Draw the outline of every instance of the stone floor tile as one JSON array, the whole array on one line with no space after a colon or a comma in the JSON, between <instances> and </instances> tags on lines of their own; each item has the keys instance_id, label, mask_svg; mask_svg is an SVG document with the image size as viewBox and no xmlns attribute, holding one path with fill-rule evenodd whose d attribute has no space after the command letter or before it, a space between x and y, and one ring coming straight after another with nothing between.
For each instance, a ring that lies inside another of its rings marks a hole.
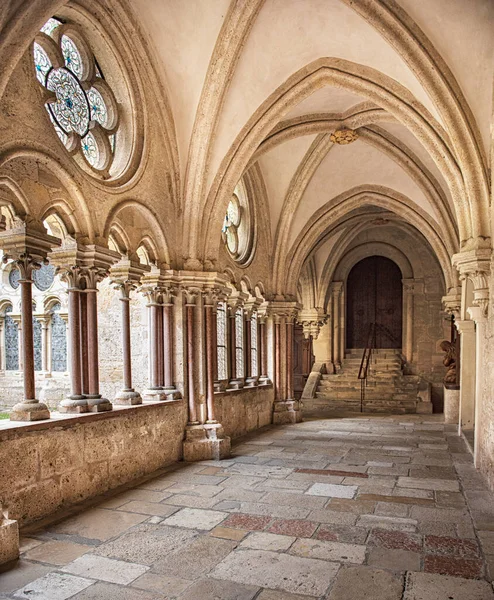
<instances>
[{"instance_id":1,"label":"stone floor tile","mask_svg":"<svg viewBox=\"0 0 494 600\"><path fill-rule=\"evenodd\" d=\"M211 530L209 535L219 538L235 541L239 541L243 539L249 532L247 530L237 529L222 526L218 526Z\"/></svg>"},{"instance_id":2,"label":"stone floor tile","mask_svg":"<svg viewBox=\"0 0 494 600\"><path fill-rule=\"evenodd\" d=\"M395 487L391 495L401 497L411 497L416 498L434 500L434 491L430 490L426 490L409 488L405 488Z\"/></svg>"},{"instance_id":3,"label":"stone floor tile","mask_svg":"<svg viewBox=\"0 0 494 600\"><path fill-rule=\"evenodd\" d=\"M451 523L470 522L471 520L468 510L466 508L461 510L444 508L431 508L419 506L413 506L410 515L411 517L420 521L430 521Z\"/></svg>"},{"instance_id":4,"label":"stone floor tile","mask_svg":"<svg viewBox=\"0 0 494 600\"><path fill-rule=\"evenodd\" d=\"M206 497L194 496L183 494L175 494L177 495L172 495L165 499L162 504L183 507L194 508L209 509L214 507L219 501L217 496L210 498ZM126 505L121 509L124 510Z\"/></svg>"},{"instance_id":5,"label":"stone floor tile","mask_svg":"<svg viewBox=\"0 0 494 600\"><path fill-rule=\"evenodd\" d=\"M389 549L401 549L416 552L422 552L422 536L418 534L408 533L397 531L393 531L374 529L371 533L369 539L368 544L383 547Z\"/></svg>"},{"instance_id":6,"label":"stone floor tile","mask_svg":"<svg viewBox=\"0 0 494 600\"><path fill-rule=\"evenodd\" d=\"M257 595L257 600L316 600L315 597L311 596L295 594L291 594L286 592L281 592L276 590L264 589L258 597Z\"/></svg>"},{"instance_id":7,"label":"stone floor tile","mask_svg":"<svg viewBox=\"0 0 494 600\"><path fill-rule=\"evenodd\" d=\"M424 551L429 554L455 555L465 558L479 557L479 547L476 540L462 539L430 535L426 535L424 538Z\"/></svg>"},{"instance_id":8,"label":"stone floor tile","mask_svg":"<svg viewBox=\"0 0 494 600\"><path fill-rule=\"evenodd\" d=\"M105 501L98 505L98 508L117 508L131 501L159 502L168 497L171 494L167 492L135 488L136 489L129 490L115 496Z\"/></svg>"},{"instance_id":9,"label":"stone floor tile","mask_svg":"<svg viewBox=\"0 0 494 600\"><path fill-rule=\"evenodd\" d=\"M229 512L240 511L243 503L232 500L224 500L217 503L212 507L217 510Z\"/></svg>"},{"instance_id":10,"label":"stone floor tile","mask_svg":"<svg viewBox=\"0 0 494 600\"><path fill-rule=\"evenodd\" d=\"M317 596L323 595L334 578L339 568L338 564L315 559L311 559L268 551L243 549L232 553L228 556L210 573L211 577L249 585L256 585L304 595Z\"/></svg>"},{"instance_id":11,"label":"stone floor tile","mask_svg":"<svg viewBox=\"0 0 494 600\"><path fill-rule=\"evenodd\" d=\"M200 536L183 545L180 549L168 556L155 562L152 566L152 571L163 575L185 579L196 579L203 576L222 560L237 546L237 542L208 536Z\"/></svg>"},{"instance_id":12,"label":"stone floor tile","mask_svg":"<svg viewBox=\"0 0 494 600\"><path fill-rule=\"evenodd\" d=\"M328 600L354 600L362 598L366 600L401 600L403 585L403 580L402 576L381 570L360 566L356 567L352 566L343 566L339 573L328 597Z\"/></svg>"},{"instance_id":13,"label":"stone floor tile","mask_svg":"<svg viewBox=\"0 0 494 600\"><path fill-rule=\"evenodd\" d=\"M267 531L275 534L299 537L311 537L317 528L318 524L307 520L291 520L277 519L268 527Z\"/></svg>"},{"instance_id":14,"label":"stone floor tile","mask_svg":"<svg viewBox=\"0 0 494 600\"><path fill-rule=\"evenodd\" d=\"M164 524L170 526L184 527L193 529L206 530L211 530L228 516L228 513L218 511L189 508L184 508L174 514L163 521Z\"/></svg>"},{"instance_id":15,"label":"stone floor tile","mask_svg":"<svg viewBox=\"0 0 494 600\"><path fill-rule=\"evenodd\" d=\"M402 600L494 600L494 593L492 587L487 582L424 573L408 573L406 580L405 591Z\"/></svg>"},{"instance_id":16,"label":"stone floor tile","mask_svg":"<svg viewBox=\"0 0 494 600\"><path fill-rule=\"evenodd\" d=\"M313 536L313 538L325 541L335 541L356 544L364 544L368 535L368 531L361 528L335 524L322 524Z\"/></svg>"},{"instance_id":17,"label":"stone floor tile","mask_svg":"<svg viewBox=\"0 0 494 600\"><path fill-rule=\"evenodd\" d=\"M255 489L256 486L266 481L266 477L259 477L243 475L232 475L225 479L222 483L222 488L226 488L230 487L250 490L251 489Z\"/></svg>"},{"instance_id":18,"label":"stone floor tile","mask_svg":"<svg viewBox=\"0 0 494 600\"><path fill-rule=\"evenodd\" d=\"M250 514L236 513L231 515L223 522L222 526L253 531L265 529L272 519L270 517L250 515Z\"/></svg>"},{"instance_id":19,"label":"stone floor tile","mask_svg":"<svg viewBox=\"0 0 494 600\"><path fill-rule=\"evenodd\" d=\"M375 494L359 493L358 500L364 501L375 502L385 502L399 504L409 504L427 506L434 507L435 505L434 500L430 498L415 497L411 496L391 495L381 495Z\"/></svg>"},{"instance_id":20,"label":"stone floor tile","mask_svg":"<svg viewBox=\"0 0 494 600\"><path fill-rule=\"evenodd\" d=\"M175 494L196 496L203 497L212 497L217 495L223 491L223 487L210 485L197 485L190 483L178 483L174 482L172 486L166 489L171 494Z\"/></svg>"},{"instance_id":21,"label":"stone floor tile","mask_svg":"<svg viewBox=\"0 0 494 600\"><path fill-rule=\"evenodd\" d=\"M225 488L213 498L217 502L227 500L231 500L241 502L258 502L265 495L266 491L272 491L272 488L264 488L264 486L256 486L256 491L239 488Z\"/></svg>"},{"instance_id":22,"label":"stone floor tile","mask_svg":"<svg viewBox=\"0 0 494 600\"><path fill-rule=\"evenodd\" d=\"M391 462L370 461L369 461L366 463L368 467L385 467L390 468L394 466L394 464L395 463Z\"/></svg>"},{"instance_id":23,"label":"stone floor tile","mask_svg":"<svg viewBox=\"0 0 494 600\"><path fill-rule=\"evenodd\" d=\"M193 581L174 577L169 577L157 574L151 572L147 572L133 581L130 585L133 587L153 592L158 592L167 597L175 597L179 595L192 585Z\"/></svg>"},{"instance_id":24,"label":"stone floor tile","mask_svg":"<svg viewBox=\"0 0 494 600\"><path fill-rule=\"evenodd\" d=\"M295 493L279 492L277 491L268 493L262 497L261 502L263 503L274 504L280 506L288 506L315 509L323 508L326 503L326 498L318 497L317 496L309 497L305 494L301 493Z\"/></svg>"},{"instance_id":25,"label":"stone floor tile","mask_svg":"<svg viewBox=\"0 0 494 600\"><path fill-rule=\"evenodd\" d=\"M56 525L50 528L50 532L72 535L76 535L83 538L105 541L120 534L145 520L147 516L128 512L116 511L94 508L78 515L67 519Z\"/></svg>"},{"instance_id":26,"label":"stone floor tile","mask_svg":"<svg viewBox=\"0 0 494 600\"><path fill-rule=\"evenodd\" d=\"M376 505L375 501L366 500L359 496L355 499L335 498L331 498L326 507L327 510L346 512L360 515L361 514L371 514L374 512Z\"/></svg>"},{"instance_id":27,"label":"stone floor tile","mask_svg":"<svg viewBox=\"0 0 494 600\"><path fill-rule=\"evenodd\" d=\"M155 591L150 592L132 587L126 587L109 583L98 582L70 599L73 600L170 600L167 596Z\"/></svg>"},{"instance_id":28,"label":"stone floor tile","mask_svg":"<svg viewBox=\"0 0 494 600\"><path fill-rule=\"evenodd\" d=\"M494 504L492 500L492 492L486 491L471 491L467 490L465 494L469 507L474 511L481 512L494 518Z\"/></svg>"},{"instance_id":29,"label":"stone floor tile","mask_svg":"<svg viewBox=\"0 0 494 600\"><path fill-rule=\"evenodd\" d=\"M289 481L308 482L313 483L336 484L341 484L345 477L340 476L329 476L317 475L309 473L299 473L293 472L287 479L281 481Z\"/></svg>"},{"instance_id":30,"label":"stone floor tile","mask_svg":"<svg viewBox=\"0 0 494 600\"><path fill-rule=\"evenodd\" d=\"M34 548L39 545L44 543L44 540L40 540L35 538L21 536L19 542L19 548L21 554L26 552Z\"/></svg>"},{"instance_id":31,"label":"stone floor tile","mask_svg":"<svg viewBox=\"0 0 494 600\"><path fill-rule=\"evenodd\" d=\"M35 563L33 563L27 560L21 559L16 562L12 568L0 574L0 593L9 593L21 588L26 584L42 577L50 572L53 568Z\"/></svg>"},{"instance_id":32,"label":"stone floor tile","mask_svg":"<svg viewBox=\"0 0 494 600\"><path fill-rule=\"evenodd\" d=\"M112 583L127 585L146 572L150 568L147 566L108 558L92 554L88 554L78 558L61 569L64 573L70 573L74 575L89 577Z\"/></svg>"},{"instance_id":33,"label":"stone floor tile","mask_svg":"<svg viewBox=\"0 0 494 600\"><path fill-rule=\"evenodd\" d=\"M260 503L242 502L239 509L235 509L231 512L239 512L251 514L269 516L274 518L297 519L306 519L311 509L306 508L287 506L282 506Z\"/></svg>"},{"instance_id":34,"label":"stone floor tile","mask_svg":"<svg viewBox=\"0 0 494 600\"><path fill-rule=\"evenodd\" d=\"M459 491L459 485L457 481L437 479L403 477L399 477L397 485L403 488L413 488L438 491L444 491L455 492Z\"/></svg>"},{"instance_id":35,"label":"stone floor tile","mask_svg":"<svg viewBox=\"0 0 494 600\"><path fill-rule=\"evenodd\" d=\"M466 503L465 499L462 493L456 492L441 492L439 491L435 493L435 498L436 506L442 508L463 508Z\"/></svg>"},{"instance_id":36,"label":"stone floor tile","mask_svg":"<svg viewBox=\"0 0 494 600\"><path fill-rule=\"evenodd\" d=\"M322 559L328 561L345 562L357 564L365 562L366 546L360 545L310 539L298 539L290 549L290 553L301 557Z\"/></svg>"},{"instance_id":37,"label":"stone floor tile","mask_svg":"<svg viewBox=\"0 0 494 600\"><path fill-rule=\"evenodd\" d=\"M124 534L115 540L107 542L95 549L95 554L141 564L150 565L157 560L165 557L177 550L197 535L196 531L188 529L180 529L160 524L156 525L143 524Z\"/></svg>"},{"instance_id":38,"label":"stone floor tile","mask_svg":"<svg viewBox=\"0 0 494 600\"><path fill-rule=\"evenodd\" d=\"M48 573L48 574L41 578L35 580L16 591L13 595L14 598L44 600L66 600L90 586L93 585L94 581L80 577L76 577L72 575L56 573Z\"/></svg>"},{"instance_id":39,"label":"stone floor tile","mask_svg":"<svg viewBox=\"0 0 494 600\"><path fill-rule=\"evenodd\" d=\"M285 535L277 535L273 533L259 532L251 532L243 541L240 545L241 548L249 548L258 550L281 551L287 551L296 539L296 537Z\"/></svg>"},{"instance_id":40,"label":"stone floor tile","mask_svg":"<svg viewBox=\"0 0 494 600\"><path fill-rule=\"evenodd\" d=\"M387 516L406 517L408 516L410 509L409 505L405 504L397 503L382 502L378 502L376 506L375 513L377 515Z\"/></svg>"},{"instance_id":41,"label":"stone floor tile","mask_svg":"<svg viewBox=\"0 0 494 600\"><path fill-rule=\"evenodd\" d=\"M373 515L361 515L358 519L356 525L360 527L371 528L378 528L409 532L415 532L417 528L417 521L413 519L407 518Z\"/></svg>"},{"instance_id":42,"label":"stone floor tile","mask_svg":"<svg viewBox=\"0 0 494 600\"><path fill-rule=\"evenodd\" d=\"M200 580L191 586L180 598L187 600L250 600L254 598L259 590L259 586L234 583L229 581L210 579L209 578Z\"/></svg>"},{"instance_id":43,"label":"stone floor tile","mask_svg":"<svg viewBox=\"0 0 494 600\"><path fill-rule=\"evenodd\" d=\"M207 466L209 467L205 467L199 471L200 474L205 475L215 475L219 473L222 473L224 469L220 467Z\"/></svg>"},{"instance_id":44,"label":"stone floor tile","mask_svg":"<svg viewBox=\"0 0 494 600\"><path fill-rule=\"evenodd\" d=\"M494 554L494 531L478 531L477 533L484 553L487 554Z\"/></svg>"},{"instance_id":45,"label":"stone floor tile","mask_svg":"<svg viewBox=\"0 0 494 600\"><path fill-rule=\"evenodd\" d=\"M478 579L482 577L484 572L483 561L478 559L467 559L450 556L428 555L424 555L424 572L429 573L433 573L458 577Z\"/></svg>"},{"instance_id":46,"label":"stone floor tile","mask_svg":"<svg viewBox=\"0 0 494 600\"><path fill-rule=\"evenodd\" d=\"M293 472L292 468L262 465L241 464L236 463L225 469L225 473L231 475L236 475L260 477L280 478L284 478Z\"/></svg>"},{"instance_id":47,"label":"stone floor tile","mask_svg":"<svg viewBox=\"0 0 494 600\"><path fill-rule=\"evenodd\" d=\"M115 510L136 513L162 517L167 517L177 512L178 508L177 506L170 506L168 504L163 504L154 502L138 501L130 501Z\"/></svg>"},{"instance_id":48,"label":"stone floor tile","mask_svg":"<svg viewBox=\"0 0 494 600\"><path fill-rule=\"evenodd\" d=\"M371 566L389 570L402 572L407 571L420 571L421 563L421 555L418 553L406 550L390 549L379 547L371 547L367 559L367 564Z\"/></svg>"},{"instance_id":49,"label":"stone floor tile","mask_svg":"<svg viewBox=\"0 0 494 600\"><path fill-rule=\"evenodd\" d=\"M310 481L300 481L292 479L291 476L289 478L280 480L276 479L271 480L267 480L263 483L256 486L255 490L266 490L271 491L271 488L277 489L292 490L297 490L304 491L309 488L311 484Z\"/></svg>"},{"instance_id":50,"label":"stone floor tile","mask_svg":"<svg viewBox=\"0 0 494 600\"><path fill-rule=\"evenodd\" d=\"M323 510L319 510L311 511L308 516L308 520L319 523L329 523L347 525L354 525L359 517L355 514L329 510L325 509Z\"/></svg>"},{"instance_id":51,"label":"stone floor tile","mask_svg":"<svg viewBox=\"0 0 494 600\"><path fill-rule=\"evenodd\" d=\"M447 537L457 537L456 533L457 527L454 523L450 523L431 521L420 521L418 525L418 532L427 535L433 535Z\"/></svg>"},{"instance_id":52,"label":"stone floor tile","mask_svg":"<svg viewBox=\"0 0 494 600\"><path fill-rule=\"evenodd\" d=\"M314 483L304 494L311 495L322 496L327 497L348 498L350 499L354 497L356 493L358 488L356 486L348 485L339 485L319 483Z\"/></svg>"},{"instance_id":53,"label":"stone floor tile","mask_svg":"<svg viewBox=\"0 0 494 600\"><path fill-rule=\"evenodd\" d=\"M94 549L94 547L75 543L67 541L63 541L53 540L36 547L25 553L24 557L28 559L42 562L59 566L64 565L72 561L86 553Z\"/></svg>"}]
</instances>

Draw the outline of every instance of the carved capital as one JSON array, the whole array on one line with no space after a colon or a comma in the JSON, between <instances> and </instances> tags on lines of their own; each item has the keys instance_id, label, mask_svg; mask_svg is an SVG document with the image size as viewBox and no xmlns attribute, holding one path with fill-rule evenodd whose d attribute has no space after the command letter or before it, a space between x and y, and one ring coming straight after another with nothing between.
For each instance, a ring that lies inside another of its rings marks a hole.
<instances>
[{"instance_id":1,"label":"carved capital","mask_svg":"<svg viewBox=\"0 0 494 600\"><path fill-rule=\"evenodd\" d=\"M460 280L464 281L468 278L472 281L474 289L474 296L473 305L481 308L485 317L487 316L489 303L489 286L491 251L489 248L476 248L478 249L463 252L456 254L452 257L452 264L458 269L460 276Z\"/></svg>"},{"instance_id":2,"label":"carved capital","mask_svg":"<svg viewBox=\"0 0 494 600\"><path fill-rule=\"evenodd\" d=\"M134 281L128 280L123 281L112 281L114 289L120 291L121 296L121 300L129 300L131 291L137 290L137 286Z\"/></svg>"},{"instance_id":3,"label":"carved capital","mask_svg":"<svg viewBox=\"0 0 494 600\"><path fill-rule=\"evenodd\" d=\"M27 253L21 253L15 258L7 254L4 255L2 260L5 264L11 261L19 271L21 276L19 282L27 281L32 282L32 272L41 268L42 264L48 264L48 259L42 259L40 260Z\"/></svg>"}]
</instances>

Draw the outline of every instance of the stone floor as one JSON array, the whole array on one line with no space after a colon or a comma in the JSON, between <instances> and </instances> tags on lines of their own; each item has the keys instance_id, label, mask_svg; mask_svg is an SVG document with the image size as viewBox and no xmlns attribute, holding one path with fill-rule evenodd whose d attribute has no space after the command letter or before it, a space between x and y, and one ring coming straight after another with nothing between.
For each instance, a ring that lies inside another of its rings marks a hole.
<instances>
[{"instance_id":1,"label":"stone floor","mask_svg":"<svg viewBox=\"0 0 494 600\"><path fill-rule=\"evenodd\" d=\"M177 465L158 476L61 521L29 533L22 541L22 558L14 569L0 575L0 598L48 600L160 600L176 598L191 600L301 600L306 599L357 600L364 596L368 600L493 600L494 552L494 498L473 467L471 457L452 426L444 426L439 416L367 416L313 421L267 430L236 445L232 460Z\"/></svg>"}]
</instances>

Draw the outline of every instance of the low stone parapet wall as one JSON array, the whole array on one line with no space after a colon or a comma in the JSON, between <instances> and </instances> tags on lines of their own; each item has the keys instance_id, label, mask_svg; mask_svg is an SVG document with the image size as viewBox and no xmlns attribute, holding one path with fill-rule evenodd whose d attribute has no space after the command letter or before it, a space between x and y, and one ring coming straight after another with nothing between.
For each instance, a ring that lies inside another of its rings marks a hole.
<instances>
[{"instance_id":1,"label":"low stone parapet wall","mask_svg":"<svg viewBox=\"0 0 494 600\"><path fill-rule=\"evenodd\" d=\"M0 503L9 508L9 516L24 525L59 510L105 492L181 459L184 430L187 419L187 408L184 400L169 402L151 403L130 407L115 407L112 412L68 416L56 414L48 421L18 424L0 421Z\"/></svg>"},{"instance_id":2,"label":"low stone parapet wall","mask_svg":"<svg viewBox=\"0 0 494 600\"><path fill-rule=\"evenodd\" d=\"M274 387L270 384L236 390L230 390L215 394L215 408L216 418L223 426L226 435L234 439L256 429L263 427L272 423L274 396Z\"/></svg>"}]
</instances>

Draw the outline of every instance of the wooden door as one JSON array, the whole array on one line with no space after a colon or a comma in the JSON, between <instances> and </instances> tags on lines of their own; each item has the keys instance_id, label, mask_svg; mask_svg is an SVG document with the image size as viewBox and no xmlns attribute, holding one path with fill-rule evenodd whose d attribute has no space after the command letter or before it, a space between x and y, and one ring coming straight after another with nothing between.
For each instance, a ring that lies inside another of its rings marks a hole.
<instances>
[{"instance_id":1,"label":"wooden door","mask_svg":"<svg viewBox=\"0 0 494 600\"><path fill-rule=\"evenodd\" d=\"M376 348L402 348L402 277L401 272L397 265L389 259L378 256L372 256L361 261L353 267L348 277L346 294L347 302L346 324L347 338L347 348L365 348L367 342L370 325L375 322L378 326L376 337Z\"/></svg>"}]
</instances>

